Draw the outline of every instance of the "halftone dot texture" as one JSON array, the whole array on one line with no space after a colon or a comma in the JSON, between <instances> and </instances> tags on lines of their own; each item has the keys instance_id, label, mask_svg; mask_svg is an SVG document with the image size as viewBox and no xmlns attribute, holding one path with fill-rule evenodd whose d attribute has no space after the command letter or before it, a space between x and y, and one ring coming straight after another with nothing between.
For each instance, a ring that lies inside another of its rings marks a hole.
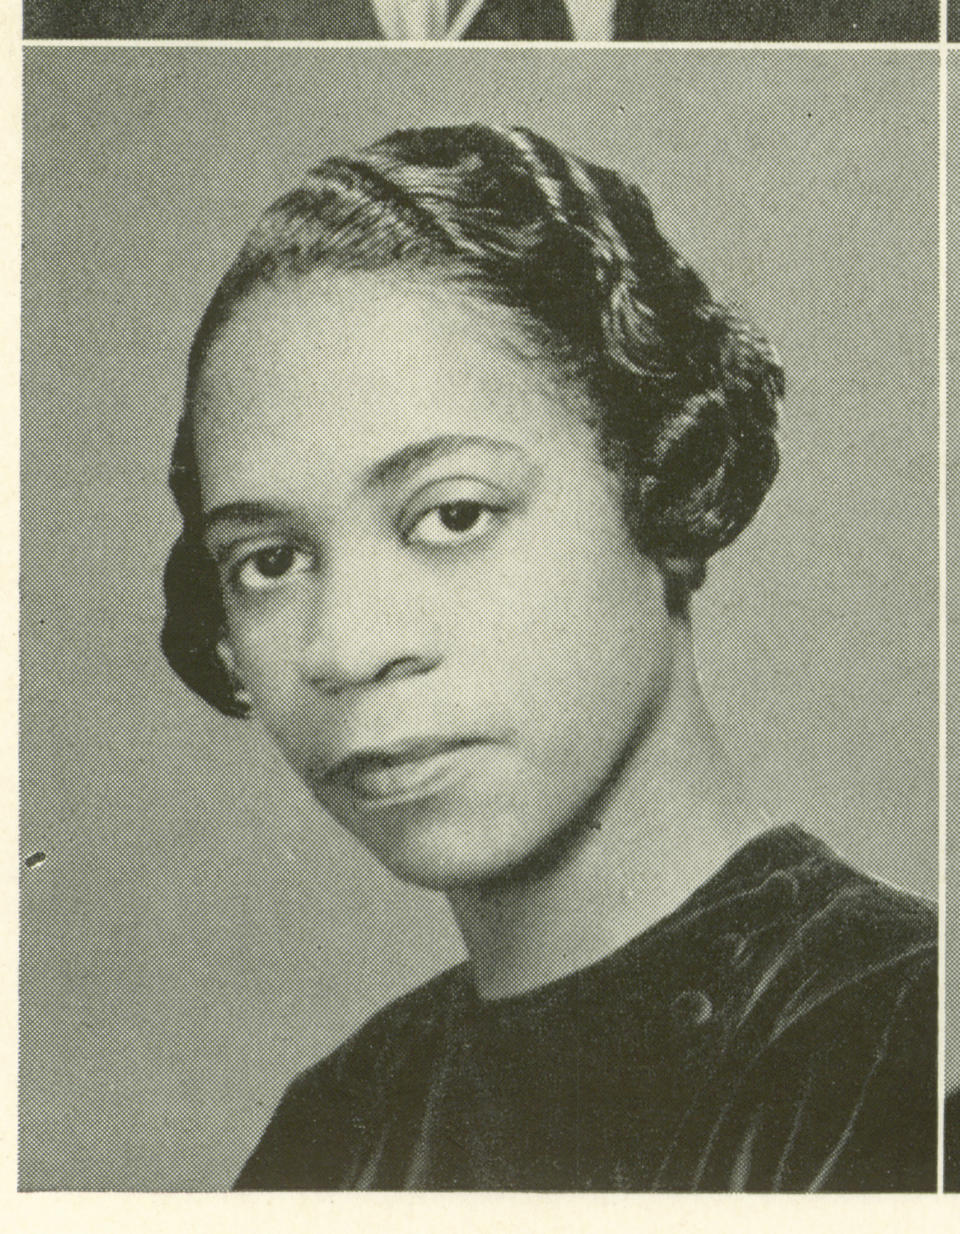
<instances>
[{"instance_id":1,"label":"halftone dot texture","mask_svg":"<svg viewBox=\"0 0 960 1234\"><path fill-rule=\"evenodd\" d=\"M947 192L948 211L947 232L948 257L947 310L948 435L947 440L947 545L960 543L960 504L956 481L960 474L960 436L952 428L960 413L960 387L957 376L960 369L960 190L960 150L955 142L948 143ZM948 781L946 852L945 988L945 1086L947 1093L960 1088L960 832L956 780ZM957 619L958 591L957 554L955 549L948 560L947 583L948 640L947 647L948 700L947 723L947 767L956 767L960 745L960 710L957 706L957 675L960 670L960 624ZM953 88L948 97L950 131L955 131L960 120L960 92ZM960 65L960 52L950 52L949 68L954 75ZM954 1137L960 1150L960 1133Z\"/></svg>"},{"instance_id":2,"label":"halftone dot texture","mask_svg":"<svg viewBox=\"0 0 960 1234\"><path fill-rule=\"evenodd\" d=\"M308 40L375 40L387 29L392 37L465 37L472 40L556 41L573 38L572 17L582 39L605 39L605 21L596 33L595 19L582 29L590 10L552 0L510 5L453 0L415 18L411 29L403 14L378 3L310 5L306 0L288 0L283 4L257 4L244 0L216 0L200 5L183 0L137 0L123 5L116 0L24 0L25 37L46 38ZM789 5L759 5L749 0L728 0L726 4L690 3L654 6L625 0L610 5L613 37L619 40L649 40L895 42L933 41L938 36L938 0L874 0L870 5L851 0L795 0ZM417 29L437 29L437 35L416 34Z\"/></svg>"},{"instance_id":3,"label":"halftone dot texture","mask_svg":"<svg viewBox=\"0 0 960 1234\"><path fill-rule=\"evenodd\" d=\"M798 821L865 870L933 899L936 892L937 57L935 53L771 51L453 49L444 56L407 48L214 49L27 48L24 259L23 859L42 849L47 860L22 872L21 1186L27 1189L216 1190L229 1186L291 1075L329 1050L376 1008L462 954L440 900L398 885L316 810L254 727L222 720L182 687L159 656L160 572L178 525L163 483L190 337L210 293L259 211L321 157L369 142L395 127L472 121L523 125L638 183L650 197L662 229L722 300L740 307L777 345L788 375L780 477L755 523L717 559L693 613L704 686L726 742L775 822Z\"/></svg>"}]
</instances>

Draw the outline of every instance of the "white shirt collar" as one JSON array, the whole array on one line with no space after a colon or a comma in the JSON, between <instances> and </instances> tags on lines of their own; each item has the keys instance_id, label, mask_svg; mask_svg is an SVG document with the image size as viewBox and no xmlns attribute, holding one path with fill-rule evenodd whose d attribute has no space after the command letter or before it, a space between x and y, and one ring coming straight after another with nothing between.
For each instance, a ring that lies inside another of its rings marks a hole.
<instances>
[{"instance_id":1,"label":"white shirt collar","mask_svg":"<svg viewBox=\"0 0 960 1234\"><path fill-rule=\"evenodd\" d=\"M372 0L378 21L386 39L399 41L462 38L482 7L484 0L467 0L449 30L446 22L447 0ZM573 30L575 40L605 42L612 40L614 14L617 0L560 0L565 5Z\"/></svg>"}]
</instances>

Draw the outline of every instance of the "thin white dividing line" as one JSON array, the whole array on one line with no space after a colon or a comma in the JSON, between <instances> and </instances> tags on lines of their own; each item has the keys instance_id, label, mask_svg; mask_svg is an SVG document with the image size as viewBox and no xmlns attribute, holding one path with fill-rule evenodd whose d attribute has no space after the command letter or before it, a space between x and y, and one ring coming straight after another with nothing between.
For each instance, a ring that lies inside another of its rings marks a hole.
<instances>
[{"instance_id":1,"label":"thin white dividing line","mask_svg":"<svg viewBox=\"0 0 960 1234\"><path fill-rule=\"evenodd\" d=\"M942 39L940 47L939 85L939 395L938 555L939 577L939 712L938 721L939 755L938 805L939 809L939 918L938 937L939 949L938 972L939 997L938 1020L938 1114L937 1191L942 1194L944 1185L944 1132L946 996L946 897L947 755L947 394L947 147L948 136L947 113L948 60L946 41Z\"/></svg>"}]
</instances>

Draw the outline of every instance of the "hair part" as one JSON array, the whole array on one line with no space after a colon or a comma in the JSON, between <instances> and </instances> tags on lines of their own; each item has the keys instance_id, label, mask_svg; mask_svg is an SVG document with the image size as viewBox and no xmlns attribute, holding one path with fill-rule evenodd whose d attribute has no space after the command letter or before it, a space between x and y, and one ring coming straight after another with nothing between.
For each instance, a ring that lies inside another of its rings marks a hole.
<instances>
[{"instance_id":1,"label":"hair part","mask_svg":"<svg viewBox=\"0 0 960 1234\"><path fill-rule=\"evenodd\" d=\"M163 652L186 683L227 715L244 714L229 673L216 650L226 627L217 574L199 536L202 511L193 440L193 417L198 384L211 344L253 291L314 273L392 272L407 278L454 281L472 293L515 310L516 319L556 373L581 383L602 460L620 481L625 521L638 550L656 562L664 575L666 604L671 614L685 613L691 592L703 583L708 557L734 539L753 517L776 473L779 459L775 436L784 376L771 347L744 322L712 299L704 283L660 234L646 196L614 173L577 159L527 130L468 127L400 131L353 155L328 159L267 210L222 280L201 321L190 352L184 408L171 460L170 485L183 518L183 531L171 553L165 575L167 613L162 636Z\"/></svg>"}]
</instances>

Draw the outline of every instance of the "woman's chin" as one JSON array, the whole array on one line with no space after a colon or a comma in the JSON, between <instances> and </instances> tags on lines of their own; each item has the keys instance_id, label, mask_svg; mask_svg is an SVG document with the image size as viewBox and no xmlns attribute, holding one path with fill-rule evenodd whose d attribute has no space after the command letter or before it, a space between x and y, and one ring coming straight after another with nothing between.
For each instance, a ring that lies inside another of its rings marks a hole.
<instances>
[{"instance_id":1,"label":"woman's chin","mask_svg":"<svg viewBox=\"0 0 960 1234\"><path fill-rule=\"evenodd\" d=\"M494 813L481 818L469 816L411 818L403 812L404 817L383 818L377 826L366 818L359 829L355 818L349 828L389 871L404 882L442 892L509 879L512 873L523 867L548 840L548 836L539 836L535 827L529 830L517 824L517 819Z\"/></svg>"}]
</instances>

